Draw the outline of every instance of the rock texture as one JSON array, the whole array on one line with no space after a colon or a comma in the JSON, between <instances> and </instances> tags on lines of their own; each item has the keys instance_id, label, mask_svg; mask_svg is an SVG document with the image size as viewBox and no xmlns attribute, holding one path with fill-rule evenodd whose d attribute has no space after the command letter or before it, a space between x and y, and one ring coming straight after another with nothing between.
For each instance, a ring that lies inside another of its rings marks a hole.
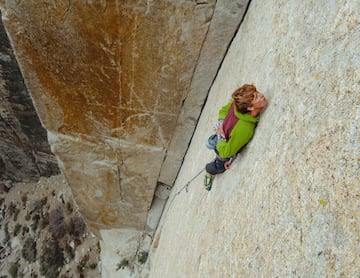
<instances>
[{"instance_id":1,"label":"rock texture","mask_svg":"<svg viewBox=\"0 0 360 278\"><path fill-rule=\"evenodd\" d=\"M229 42L238 29L241 21L247 8L249 1L247 0L228 1L224 0L218 0L215 7L207 34L203 42L195 70L192 77L188 95L182 104L182 108L179 114L174 132L159 177L159 181L165 184L173 185L178 171L181 166L185 152L193 134L195 128L205 100L226 52L228 45L220 42Z\"/></svg>"},{"instance_id":2,"label":"rock texture","mask_svg":"<svg viewBox=\"0 0 360 278\"><path fill-rule=\"evenodd\" d=\"M55 157L51 152L47 139L46 130L42 127L28 91L25 85L24 81L4 27L0 20L0 127L0 181L6 184L14 182L27 181L37 181L42 176L48 177L59 173L59 169Z\"/></svg>"},{"instance_id":3,"label":"rock texture","mask_svg":"<svg viewBox=\"0 0 360 278\"><path fill-rule=\"evenodd\" d=\"M148 213L157 183L171 186L175 178L212 80L246 8L246 1L201 1L41 1L24 1L2 0L0 4L4 23L11 37L15 51L40 117L47 130L50 144L73 191L81 212L95 232L100 229L127 228L144 229ZM199 83L192 82L194 75Z\"/></svg>"},{"instance_id":4,"label":"rock texture","mask_svg":"<svg viewBox=\"0 0 360 278\"><path fill-rule=\"evenodd\" d=\"M359 176L360 164L360 62L358 52L360 41L359 16L359 1L257 1L253 0L243 23L232 44L210 93L193 138L153 243L150 257L151 277L360 277L360 180ZM193 180L188 193L175 194L215 155L206 149L203 142L211 133L212 122L216 120L218 110L230 97L233 90L244 83L254 83L269 99L269 106L265 111L252 141L233 164L230 170L215 179L213 188L209 193L202 188L202 177Z\"/></svg>"},{"instance_id":5,"label":"rock texture","mask_svg":"<svg viewBox=\"0 0 360 278\"><path fill-rule=\"evenodd\" d=\"M89 277L93 278L101 277L100 247L99 239L89 232L84 222L79 214L70 189L63 175L47 177L41 177L37 182L22 182L14 184L10 191L4 193L0 188L0 277Z\"/></svg>"}]
</instances>

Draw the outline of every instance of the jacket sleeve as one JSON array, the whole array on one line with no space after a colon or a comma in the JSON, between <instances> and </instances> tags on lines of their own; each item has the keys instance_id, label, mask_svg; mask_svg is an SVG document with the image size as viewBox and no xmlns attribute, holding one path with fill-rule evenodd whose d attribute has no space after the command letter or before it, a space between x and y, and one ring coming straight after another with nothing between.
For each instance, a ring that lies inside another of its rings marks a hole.
<instances>
[{"instance_id":1,"label":"jacket sleeve","mask_svg":"<svg viewBox=\"0 0 360 278\"><path fill-rule=\"evenodd\" d=\"M228 141L221 140L217 142L216 148L218 155L222 158L227 158L231 157L237 153L241 148L249 142L253 135L253 129L243 128L240 127L242 126L236 126L231 133L230 137Z\"/></svg>"},{"instance_id":2,"label":"jacket sleeve","mask_svg":"<svg viewBox=\"0 0 360 278\"><path fill-rule=\"evenodd\" d=\"M224 120L226 117L228 113L230 106L231 108L232 101L231 101L228 103L219 110L218 119L219 120Z\"/></svg>"}]
</instances>

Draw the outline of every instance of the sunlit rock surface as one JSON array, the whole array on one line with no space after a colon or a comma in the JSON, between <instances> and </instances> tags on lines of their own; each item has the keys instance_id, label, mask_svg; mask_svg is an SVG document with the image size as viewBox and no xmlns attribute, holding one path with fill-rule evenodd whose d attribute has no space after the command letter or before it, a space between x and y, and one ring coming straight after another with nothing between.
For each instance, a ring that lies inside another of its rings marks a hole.
<instances>
[{"instance_id":1,"label":"sunlit rock surface","mask_svg":"<svg viewBox=\"0 0 360 278\"><path fill-rule=\"evenodd\" d=\"M360 271L360 117L360 56L359 1L261 1L253 0L243 23L232 44L210 93L182 167L169 200L153 243L150 257L151 277L360 277ZM244 83L252 83L269 98L269 106L264 112L252 141L232 165L229 171L216 177L211 192L204 191L202 176L194 180L189 187L189 193L175 194L213 158L214 154L205 148L204 141L211 133L212 123L216 120L218 109L228 101L233 90Z\"/></svg>"}]
</instances>

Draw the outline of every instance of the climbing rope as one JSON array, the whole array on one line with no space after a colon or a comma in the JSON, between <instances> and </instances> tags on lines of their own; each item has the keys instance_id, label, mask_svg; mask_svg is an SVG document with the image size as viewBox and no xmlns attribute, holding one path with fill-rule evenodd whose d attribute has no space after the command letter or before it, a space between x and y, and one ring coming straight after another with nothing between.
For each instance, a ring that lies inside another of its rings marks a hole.
<instances>
[{"instance_id":1,"label":"climbing rope","mask_svg":"<svg viewBox=\"0 0 360 278\"><path fill-rule=\"evenodd\" d=\"M188 192L188 188L191 182L199 176L205 169L206 168L203 168L191 179L182 187L181 187L179 191L175 193L174 198L178 195L179 195L185 188L187 193ZM237 156L237 154L236 154L230 158L225 164L225 168L228 169L229 169L232 163L235 159Z\"/></svg>"},{"instance_id":2,"label":"climbing rope","mask_svg":"<svg viewBox=\"0 0 360 278\"><path fill-rule=\"evenodd\" d=\"M179 195L185 188L187 193L188 192L188 188L191 182L199 176L205 169L204 167L203 169L202 169L191 179L177 192L176 193L174 196L174 197L178 195Z\"/></svg>"}]
</instances>

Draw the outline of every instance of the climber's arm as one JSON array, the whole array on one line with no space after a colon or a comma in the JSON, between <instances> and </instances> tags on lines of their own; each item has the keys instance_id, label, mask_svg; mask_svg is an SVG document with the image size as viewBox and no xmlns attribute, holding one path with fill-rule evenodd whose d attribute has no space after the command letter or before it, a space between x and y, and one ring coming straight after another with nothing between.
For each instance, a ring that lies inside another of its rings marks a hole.
<instances>
[{"instance_id":1,"label":"climber's arm","mask_svg":"<svg viewBox=\"0 0 360 278\"><path fill-rule=\"evenodd\" d=\"M223 140L219 140L216 146L216 151L218 155L222 158L227 158L231 157L236 154L239 150L249 142L253 135L253 131L250 129L244 129L240 124L239 126L235 126L233 130L230 135L230 137L228 141Z\"/></svg>"}]
</instances>

